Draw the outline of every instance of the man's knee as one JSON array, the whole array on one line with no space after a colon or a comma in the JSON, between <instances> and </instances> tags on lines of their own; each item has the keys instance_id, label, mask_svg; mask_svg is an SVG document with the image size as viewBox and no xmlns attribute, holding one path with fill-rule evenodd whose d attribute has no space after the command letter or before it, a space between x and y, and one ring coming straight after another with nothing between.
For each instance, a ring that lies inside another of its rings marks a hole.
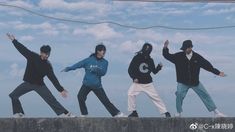
<instances>
[{"instance_id":1,"label":"man's knee","mask_svg":"<svg viewBox=\"0 0 235 132\"><path fill-rule=\"evenodd\" d=\"M13 92L9 94L9 97L12 99L16 99L20 98L13 93L15 92Z\"/></svg>"},{"instance_id":2,"label":"man's knee","mask_svg":"<svg viewBox=\"0 0 235 132\"><path fill-rule=\"evenodd\" d=\"M175 94L177 98L184 99L186 95L184 93L180 92L177 91Z\"/></svg>"},{"instance_id":3,"label":"man's knee","mask_svg":"<svg viewBox=\"0 0 235 132\"><path fill-rule=\"evenodd\" d=\"M128 92L128 97L135 97L136 95L131 92Z\"/></svg>"}]
</instances>

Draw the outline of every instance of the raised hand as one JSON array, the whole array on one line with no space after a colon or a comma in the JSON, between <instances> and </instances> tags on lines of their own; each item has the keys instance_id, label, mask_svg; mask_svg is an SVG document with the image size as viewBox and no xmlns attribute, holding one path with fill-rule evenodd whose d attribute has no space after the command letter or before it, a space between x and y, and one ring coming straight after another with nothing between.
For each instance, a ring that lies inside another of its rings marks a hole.
<instances>
[{"instance_id":1,"label":"raised hand","mask_svg":"<svg viewBox=\"0 0 235 132\"><path fill-rule=\"evenodd\" d=\"M169 41L167 39L164 44L164 48L167 48L169 44Z\"/></svg>"},{"instance_id":2,"label":"raised hand","mask_svg":"<svg viewBox=\"0 0 235 132\"><path fill-rule=\"evenodd\" d=\"M8 38L12 41L15 40L15 36L11 34L8 33L6 34Z\"/></svg>"}]
</instances>

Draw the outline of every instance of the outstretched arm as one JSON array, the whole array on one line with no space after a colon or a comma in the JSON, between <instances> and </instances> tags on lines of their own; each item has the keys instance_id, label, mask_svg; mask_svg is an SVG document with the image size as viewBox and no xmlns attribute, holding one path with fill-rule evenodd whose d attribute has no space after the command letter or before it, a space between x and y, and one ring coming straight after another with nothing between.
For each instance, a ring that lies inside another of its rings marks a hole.
<instances>
[{"instance_id":1,"label":"outstretched arm","mask_svg":"<svg viewBox=\"0 0 235 132\"><path fill-rule=\"evenodd\" d=\"M173 63L175 63L175 55L174 54L170 54L169 51L168 47L169 43L169 42L167 39L164 44L163 51L162 53L164 57L165 58Z\"/></svg>"},{"instance_id":2,"label":"outstretched arm","mask_svg":"<svg viewBox=\"0 0 235 132\"><path fill-rule=\"evenodd\" d=\"M28 59L29 58L32 56L32 52L28 49L22 44L20 43L16 40L14 35L7 33L7 37L11 40L15 47L24 57Z\"/></svg>"},{"instance_id":3,"label":"outstretched arm","mask_svg":"<svg viewBox=\"0 0 235 132\"><path fill-rule=\"evenodd\" d=\"M200 57L201 63L200 64L202 68L217 75L223 77L225 76L224 72L220 72L218 69L214 68L212 64L207 60L201 56Z\"/></svg>"},{"instance_id":4,"label":"outstretched arm","mask_svg":"<svg viewBox=\"0 0 235 132\"><path fill-rule=\"evenodd\" d=\"M56 89L60 92L62 92L64 89L60 84L57 78L54 73L52 66L50 64L49 70L47 76L51 82L52 82Z\"/></svg>"},{"instance_id":5,"label":"outstretched arm","mask_svg":"<svg viewBox=\"0 0 235 132\"><path fill-rule=\"evenodd\" d=\"M85 67L85 62L86 64L87 59L85 59L71 66L67 67L60 72L68 72L72 70L75 70L79 68Z\"/></svg>"}]
</instances>

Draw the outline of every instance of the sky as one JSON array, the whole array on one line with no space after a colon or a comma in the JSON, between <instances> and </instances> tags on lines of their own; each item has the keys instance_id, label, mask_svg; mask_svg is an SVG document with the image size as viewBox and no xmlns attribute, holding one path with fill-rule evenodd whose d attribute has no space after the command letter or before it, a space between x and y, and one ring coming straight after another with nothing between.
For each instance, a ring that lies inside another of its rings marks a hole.
<instances>
[{"instance_id":1,"label":"sky","mask_svg":"<svg viewBox=\"0 0 235 132\"><path fill-rule=\"evenodd\" d=\"M17 39L32 51L39 52L39 48L45 44L49 44L52 48L52 52L49 59L53 65L55 73L61 83L69 93L69 97L65 99L61 97L59 92L54 88L50 81L45 77L45 82L54 95L63 106L76 115L80 115L79 105L77 99L77 94L82 84L82 80L84 75L84 69L80 69L67 73L60 73L62 69L75 63L87 57L93 52L96 45L102 42L107 46L107 52L105 57L109 62L109 66L107 74L102 79L103 87L111 101L119 110L127 114L127 92L132 82L127 71L130 62L134 55L142 46L146 42L151 43L154 47L151 55L154 60L155 64L162 62L164 66L162 70L156 75L152 75L154 85L162 99L166 105L169 112L176 113L175 102L176 81L175 66L163 58L161 51L165 40L169 40L169 47L171 53L179 52L183 41L188 39L192 40L194 46L193 50L206 58L218 69L226 73L227 77L222 78L215 75L202 69L200 75L200 80L208 91L212 97L219 110L229 116L235 117L235 105L231 102L235 102L235 79L235 59L235 43L235 28L231 28L211 30L199 30L195 31L189 30L175 30L159 28L153 28L142 30L127 28L112 24L107 23L94 25L75 22L69 22L50 19L32 14L23 10L15 8L0 6L0 86L1 90L0 95L0 117L12 117L12 111L11 101L8 95L19 85L23 82L22 80L26 64L25 58L19 54L12 44L7 38L5 34L9 32L15 35ZM19 6L32 11L45 15L70 20L76 20L90 22L94 22L110 21L126 25L138 27L161 26L165 26L181 28L194 28L220 26L235 25L235 4L227 3L165 3L143 2L125 2L106 0L85 0L83 1L73 0L1 0L0 3ZM20 98L27 117L55 117L56 115L48 105L43 101L41 97L34 92L31 92L24 95ZM191 89L188 93L184 101L183 108L184 109L183 116L188 117L212 117L213 113L208 112L206 108L195 92ZM137 110L140 116L145 117L162 117L157 109L153 104L148 96L143 93L136 97L137 103ZM110 115L95 95L91 92L88 96L87 103L88 110L91 117L110 117Z\"/></svg>"}]
</instances>

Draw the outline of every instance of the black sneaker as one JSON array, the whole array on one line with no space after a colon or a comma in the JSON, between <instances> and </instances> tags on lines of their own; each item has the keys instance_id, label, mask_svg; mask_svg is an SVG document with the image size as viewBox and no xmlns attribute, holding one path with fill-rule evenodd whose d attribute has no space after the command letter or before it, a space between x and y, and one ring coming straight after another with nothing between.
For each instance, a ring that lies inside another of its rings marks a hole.
<instances>
[{"instance_id":1,"label":"black sneaker","mask_svg":"<svg viewBox=\"0 0 235 132\"><path fill-rule=\"evenodd\" d=\"M127 116L129 117L138 117L138 115L137 111L133 111L130 115Z\"/></svg>"},{"instance_id":2,"label":"black sneaker","mask_svg":"<svg viewBox=\"0 0 235 132\"><path fill-rule=\"evenodd\" d=\"M170 113L168 112L166 112L165 115L166 119L167 118L171 117Z\"/></svg>"}]
</instances>

